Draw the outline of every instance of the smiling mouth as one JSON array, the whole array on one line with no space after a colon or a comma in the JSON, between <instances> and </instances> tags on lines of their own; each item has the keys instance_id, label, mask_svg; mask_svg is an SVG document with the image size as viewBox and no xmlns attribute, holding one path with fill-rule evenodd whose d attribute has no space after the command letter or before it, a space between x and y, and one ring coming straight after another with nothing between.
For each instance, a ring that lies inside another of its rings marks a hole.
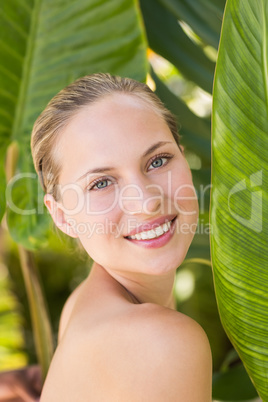
<instances>
[{"instance_id":1,"label":"smiling mouth","mask_svg":"<svg viewBox=\"0 0 268 402\"><path fill-rule=\"evenodd\" d=\"M147 231L143 231L134 235L124 237L127 239L132 240L149 240L161 237L163 235L170 230L171 227L173 222L176 220L177 216L176 217L169 221L164 223L165 224L160 225L153 229L151 229Z\"/></svg>"}]
</instances>

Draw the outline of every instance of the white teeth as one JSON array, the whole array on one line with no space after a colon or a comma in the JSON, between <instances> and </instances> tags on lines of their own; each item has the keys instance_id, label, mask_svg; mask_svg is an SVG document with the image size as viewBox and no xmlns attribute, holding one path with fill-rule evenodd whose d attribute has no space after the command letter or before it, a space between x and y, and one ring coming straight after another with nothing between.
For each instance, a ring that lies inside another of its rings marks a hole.
<instances>
[{"instance_id":1,"label":"white teeth","mask_svg":"<svg viewBox=\"0 0 268 402\"><path fill-rule=\"evenodd\" d=\"M131 239L142 240L140 239L144 240L156 238L162 235L168 231L170 229L171 225L171 221L164 223L164 224L153 229L147 231L141 232L135 235L129 236Z\"/></svg>"},{"instance_id":2,"label":"white teeth","mask_svg":"<svg viewBox=\"0 0 268 402\"><path fill-rule=\"evenodd\" d=\"M163 228L160 226L156 228L155 231L157 235L158 236L162 235L164 232Z\"/></svg>"},{"instance_id":3,"label":"white teeth","mask_svg":"<svg viewBox=\"0 0 268 402\"><path fill-rule=\"evenodd\" d=\"M148 238L151 239L156 237L156 234L154 230L150 230L148 233Z\"/></svg>"},{"instance_id":4,"label":"white teeth","mask_svg":"<svg viewBox=\"0 0 268 402\"><path fill-rule=\"evenodd\" d=\"M164 233L165 232L169 231L167 230L169 229L167 224L165 223L163 226Z\"/></svg>"},{"instance_id":5,"label":"white teeth","mask_svg":"<svg viewBox=\"0 0 268 402\"><path fill-rule=\"evenodd\" d=\"M166 223L163 225L163 229L165 233L166 232L170 229L171 223L170 221Z\"/></svg>"}]
</instances>

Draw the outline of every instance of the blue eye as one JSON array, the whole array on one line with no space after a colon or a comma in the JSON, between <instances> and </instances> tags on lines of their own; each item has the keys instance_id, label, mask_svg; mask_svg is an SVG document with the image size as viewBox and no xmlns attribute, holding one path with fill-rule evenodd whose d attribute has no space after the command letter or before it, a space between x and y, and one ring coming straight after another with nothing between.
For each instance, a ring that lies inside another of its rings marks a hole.
<instances>
[{"instance_id":1,"label":"blue eye","mask_svg":"<svg viewBox=\"0 0 268 402\"><path fill-rule=\"evenodd\" d=\"M112 183L111 180L103 178L104 179L100 179L93 182L89 189L90 190L100 190L104 189L110 185Z\"/></svg>"},{"instance_id":2,"label":"blue eye","mask_svg":"<svg viewBox=\"0 0 268 402\"><path fill-rule=\"evenodd\" d=\"M155 160L154 160L151 165L155 168L159 167L163 165L163 161L162 159L164 158L159 158Z\"/></svg>"},{"instance_id":3,"label":"blue eye","mask_svg":"<svg viewBox=\"0 0 268 402\"><path fill-rule=\"evenodd\" d=\"M166 163L169 158L167 157L161 156L163 157L158 157L153 160L150 165L148 170L150 170L161 167L162 166Z\"/></svg>"},{"instance_id":4,"label":"blue eye","mask_svg":"<svg viewBox=\"0 0 268 402\"><path fill-rule=\"evenodd\" d=\"M108 183L108 180L102 180L98 182L95 186L95 187L99 188L98 189L107 187Z\"/></svg>"}]
</instances>

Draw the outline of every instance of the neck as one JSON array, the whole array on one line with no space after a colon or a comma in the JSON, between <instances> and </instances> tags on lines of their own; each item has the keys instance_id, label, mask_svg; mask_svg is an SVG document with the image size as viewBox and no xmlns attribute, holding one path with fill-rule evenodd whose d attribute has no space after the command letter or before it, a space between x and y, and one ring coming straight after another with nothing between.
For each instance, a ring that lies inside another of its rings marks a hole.
<instances>
[{"instance_id":1,"label":"neck","mask_svg":"<svg viewBox=\"0 0 268 402\"><path fill-rule=\"evenodd\" d=\"M176 310L175 300L173 293L173 289L175 278L175 271L168 272L167 274L156 276L148 275L140 273L129 273L126 275L120 272L115 273L113 270L112 275L107 269L95 263L94 263L91 270L101 270L104 275L112 276L114 280L126 290L137 304L148 303L153 303L172 309Z\"/></svg>"}]
</instances>

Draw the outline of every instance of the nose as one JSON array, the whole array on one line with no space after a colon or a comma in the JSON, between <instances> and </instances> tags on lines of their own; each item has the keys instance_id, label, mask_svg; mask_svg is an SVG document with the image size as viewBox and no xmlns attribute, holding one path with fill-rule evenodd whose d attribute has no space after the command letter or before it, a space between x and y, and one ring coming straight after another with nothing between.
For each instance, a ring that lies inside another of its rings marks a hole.
<instances>
[{"instance_id":1,"label":"nose","mask_svg":"<svg viewBox=\"0 0 268 402\"><path fill-rule=\"evenodd\" d=\"M133 183L126 184L121 190L119 200L120 207L123 212L130 215L143 214L149 215L153 215L159 213L163 204L163 199L164 195L162 190L159 185L154 184L145 182L139 182Z\"/></svg>"}]
</instances>

